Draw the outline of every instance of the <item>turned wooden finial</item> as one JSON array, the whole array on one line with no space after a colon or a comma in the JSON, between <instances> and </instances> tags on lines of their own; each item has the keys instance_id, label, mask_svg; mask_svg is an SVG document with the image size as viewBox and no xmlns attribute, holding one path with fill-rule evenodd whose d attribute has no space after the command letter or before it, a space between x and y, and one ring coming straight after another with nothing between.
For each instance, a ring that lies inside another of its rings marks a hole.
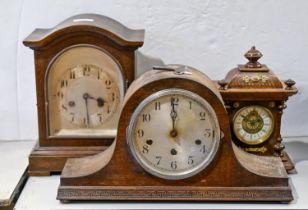
<instances>
[{"instance_id":1,"label":"turned wooden finial","mask_svg":"<svg viewBox=\"0 0 308 210\"><path fill-rule=\"evenodd\" d=\"M289 79L285 81L286 86L287 84L286 90L291 90L292 88L296 83L294 80L290 79Z\"/></svg>"},{"instance_id":2,"label":"turned wooden finial","mask_svg":"<svg viewBox=\"0 0 308 210\"><path fill-rule=\"evenodd\" d=\"M250 50L246 52L244 56L250 61L245 65L245 67L250 68L260 68L261 66L261 64L257 61L263 56L262 54L259 50L258 51L254 45Z\"/></svg>"},{"instance_id":3,"label":"turned wooden finial","mask_svg":"<svg viewBox=\"0 0 308 210\"><path fill-rule=\"evenodd\" d=\"M218 81L219 86L220 84L220 89L222 90L226 90L227 88L228 81L225 79Z\"/></svg>"}]
</instances>

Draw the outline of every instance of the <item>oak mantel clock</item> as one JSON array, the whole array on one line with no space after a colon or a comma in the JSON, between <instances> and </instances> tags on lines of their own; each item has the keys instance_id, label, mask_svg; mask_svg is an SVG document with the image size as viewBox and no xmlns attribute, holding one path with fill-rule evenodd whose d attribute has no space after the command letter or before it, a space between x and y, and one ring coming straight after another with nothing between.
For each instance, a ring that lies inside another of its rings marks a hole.
<instances>
[{"instance_id":1,"label":"oak mantel clock","mask_svg":"<svg viewBox=\"0 0 308 210\"><path fill-rule=\"evenodd\" d=\"M250 61L244 65L240 65L229 72L224 80L217 82L220 86L220 92L225 102L229 115L229 119L231 123L232 138L236 144L251 153L268 156L276 156L281 157L287 171L294 169L294 166L284 149L280 132L281 126L281 119L283 111L286 107L285 103L289 97L297 93L297 89L293 80L281 81L274 73L274 72L265 65L258 62L262 55L254 46L244 56Z\"/></svg>"},{"instance_id":2,"label":"oak mantel clock","mask_svg":"<svg viewBox=\"0 0 308 210\"><path fill-rule=\"evenodd\" d=\"M280 157L266 157L250 154L237 147L231 140L229 117L222 98L218 88L207 76L193 68L180 65L167 65L169 66L158 67L145 73L133 82L125 96L118 127L117 138L107 150L93 156L69 159L63 169L57 198L62 201L81 200L157 200L242 201L289 201L293 199L286 172Z\"/></svg>"},{"instance_id":3,"label":"oak mantel clock","mask_svg":"<svg viewBox=\"0 0 308 210\"><path fill-rule=\"evenodd\" d=\"M126 89L134 79L135 59L135 50L143 44L144 30L131 30L114 20L107 17L93 14L84 14L71 17L53 28L49 29L37 29L26 38L23 43L34 50L36 83L39 136L38 143L29 157L29 175L48 175L52 172L60 172L67 158L95 154L110 145L115 138L120 109Z\"/></svg>"}]
</instances>

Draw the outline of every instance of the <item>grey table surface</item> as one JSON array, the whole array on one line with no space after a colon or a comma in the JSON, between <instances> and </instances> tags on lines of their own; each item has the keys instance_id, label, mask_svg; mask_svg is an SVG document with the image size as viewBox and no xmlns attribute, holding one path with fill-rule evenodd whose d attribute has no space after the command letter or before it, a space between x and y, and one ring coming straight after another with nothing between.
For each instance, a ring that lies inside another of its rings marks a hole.
<instances>
[{"instance_id":1,"label":"grey table surface","mask_svg":"<svg viewBox=\"0 0 308 210\"><path fill-rule=\"evenodd\" d=\"M0 199L0 206L7 204L11 199L15 189L19 182L27 167L28 163L28 156L34 144L34 141L0 141Z\"/></svg>"}]
</instances>

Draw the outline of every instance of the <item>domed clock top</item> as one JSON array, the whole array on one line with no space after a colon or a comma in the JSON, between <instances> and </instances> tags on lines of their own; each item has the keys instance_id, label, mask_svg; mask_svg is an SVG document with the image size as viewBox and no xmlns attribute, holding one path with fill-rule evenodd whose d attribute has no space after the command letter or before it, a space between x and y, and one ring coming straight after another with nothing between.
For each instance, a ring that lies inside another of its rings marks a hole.
<instances>
[{"instance_id":1,"label":"domed clock top","mask_svg":"<svg viewBox=\"0 0 308 210\"><path fill-rule=\"evenodd\" d=\"M26 38L23 42L25 45L33 49L39 49L47 46L54 41L59 41L59 38L63 38L71 36L77 36L86 33L96 34L99 36L105 36L106 38L111 40L118 45L125 47L137 48L143 45L144 35L144 30L134 30L129 28L125 26L119 22L109 17L96 14L80 14L71 17L63 21L54 27L49 29L43 29L41 28L37 29Z\"/></svg>"}]
</instances>

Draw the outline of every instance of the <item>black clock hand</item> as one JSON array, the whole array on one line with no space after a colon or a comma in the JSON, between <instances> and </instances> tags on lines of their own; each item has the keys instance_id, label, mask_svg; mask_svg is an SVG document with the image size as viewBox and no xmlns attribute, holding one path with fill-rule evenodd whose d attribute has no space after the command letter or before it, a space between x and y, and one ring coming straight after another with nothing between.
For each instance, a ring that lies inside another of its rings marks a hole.
<instances>
[{"instance_id":1,"label":"black clock hand","mask_svg":"<svg viewBox=\"0 0 308 210\"><path fill-rule=\"evenodd\" d=\"M171 130L170 134L172 137L176 137L177 136L177 132L175 128L175 121L177 117L177 112L175 111L175 107L174 98L171 98L171 107L172 107L170 115L172 120L172 132Z\"/></svg>"},{"instance_id":2,"label":"black clock hand","mask_svg":"<svg viewBox=\"0 0 308 210\"><path fill-rule=\"evenodd\" d=\"M105 103L106 102L102 99L104 98L99 97L95 100L97 100L97 104L99 107L103 107Z\"/></svg>"},{"instance_id":3,"label":"black clock hand","mask_svg":"<svg viewBox=\"0 0 308 210\"><path fill-rule=\"evenodd\" d=\"M90 121L89 117L88 104L88 98L90 98L89 94L85 93L84 95L83 93L83 98L85 101L86 109L86 113L87 127L89 127Z\"/></svg>"},{"instance_id":4,"label":"black clock hand","mask_svg":"<svg viewBox=\"0 0 308 210\"><path fill-rule=\"evenodd\" d=\"M98 101L97 102L97 106L99 107L103 107L105 102L103 99L104 98L98 97L99 98L94 98L94 97L88 94L88 98L94 100Z\"/></svg>"}]
</instances>

